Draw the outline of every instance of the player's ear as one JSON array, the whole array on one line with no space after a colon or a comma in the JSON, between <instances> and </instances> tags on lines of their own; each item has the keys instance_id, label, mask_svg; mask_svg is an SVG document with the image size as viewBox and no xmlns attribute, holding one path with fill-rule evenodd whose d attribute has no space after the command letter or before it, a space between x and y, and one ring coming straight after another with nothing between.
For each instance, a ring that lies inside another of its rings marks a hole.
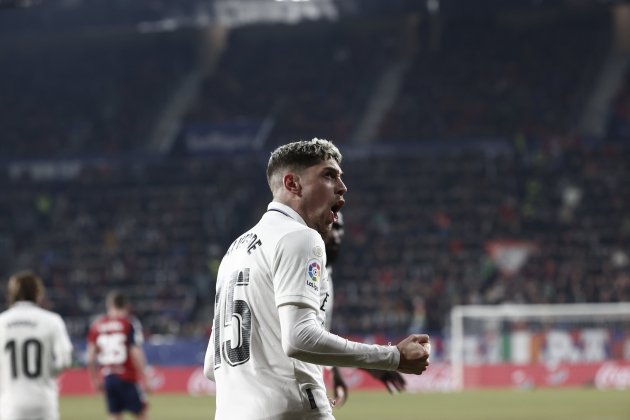
<instances>
[{"instance_id":1,"label":"player's ear","mask_svg":"<svg viewBox=\"0 0 630 420\"><path fill-rule=\"evenodd\" d=\"M300 195L302 188L300 183L300 179L298 175L292 172L288 172L290 173L285 174L283 178L283 185L286 190L291 193L296 195Z\"/></svg>"}]
</instances>

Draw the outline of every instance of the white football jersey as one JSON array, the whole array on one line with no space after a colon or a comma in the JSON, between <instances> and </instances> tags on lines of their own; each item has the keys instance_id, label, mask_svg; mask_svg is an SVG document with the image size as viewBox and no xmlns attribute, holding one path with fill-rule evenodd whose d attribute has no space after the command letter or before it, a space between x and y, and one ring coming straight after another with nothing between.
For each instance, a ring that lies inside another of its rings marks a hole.
<instances>
[{"instance_id":1,"label":"white football jersey","mask_svg":"<svg viewBox=\"0 0 630 420\"><path fill-rule=\"evenodd\" d=\"M0 420L59 420L58 403L58 389L56 378L59 372L71 364L72 346L65 324L59 315L44 309L30 302L19 301L0 314L0 350L2 354L0 361Z\"/></svg>"},{"instance_id":2,"label":"white football jersey","mask_svg":"<svg viewBox=\"0 0 630 420\"><path fill-rule=\"evenodd\" d=\"M307 305L317 311L317 319L323 326L325 321L325 304L328 297L328 283L325 265L325 248L320 234L308 227L297 213L287 206L272 202L258 224L232 243L221 263L217 280L213 329L206 356L206 372L213 367L217 390L216 401L216 420L239 419L257 420L332 419L332 413L326 392L321 366L288 357L283 350L278 307L285 304Z\"/></svg>"}]
</instances>

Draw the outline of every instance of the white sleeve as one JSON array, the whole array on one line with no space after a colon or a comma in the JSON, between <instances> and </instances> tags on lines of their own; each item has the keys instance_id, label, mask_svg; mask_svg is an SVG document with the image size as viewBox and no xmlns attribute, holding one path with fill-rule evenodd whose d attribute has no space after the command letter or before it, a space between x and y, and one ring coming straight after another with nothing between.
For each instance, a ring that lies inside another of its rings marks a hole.
<instances>
[{"instance_id":1,"label":"white sleeve","mask_svg":"<svg viewBox=\"0 0 630 420\"><path fill-rule=\"evenodd\" d=\"M214 372L214 348L215 332L213 328L209 341L205 356L204 363L204 374L209 380L215 381Z\"/></svg>"},{"instance_id":2,"label":"white sleeve","mask_svg":"<svg viewBox=\"0 0 630 420\"><path fill-rule=\"evenodd\" d=\"M284 235L276 244L272 270L275 301L277 307L289 304L312 307L316 311L320 306L320 283L325 270L325 246L320 234L311 229L302 229Z\"/></svg>"},{"instance_id":3,"label":"white sleeve","mask_svg":"<svg viewBox=\"0 0 630 420\"><path fill-rule=\"evenodd\" d=\"M65 324L63 320L60 316L56 316L55 319L57 333L53 339L53 374L57 374L72 365L72 357L73 347Z\"/></svg>"},{"instance_id":4,"label":"white sleeve","mask_svg":"<svg viewBox=\"0 0 630 420\"><path fill-rule=\"evenodd\" d=\"M322 365L390 370L397 370L400 360L400 354L397 346L372 345L350 341L326 331L317 321L315 311L309 307L301 307L289 304L278 307L281 327L283 349L288 356L303 361Z\"/></svg>"}]
</instances>

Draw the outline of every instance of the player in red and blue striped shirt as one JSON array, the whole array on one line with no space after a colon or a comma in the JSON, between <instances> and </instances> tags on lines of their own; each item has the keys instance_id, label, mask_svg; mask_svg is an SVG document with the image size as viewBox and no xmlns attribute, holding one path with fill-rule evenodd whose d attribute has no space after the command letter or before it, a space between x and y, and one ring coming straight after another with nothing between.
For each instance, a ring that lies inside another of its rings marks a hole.
<instances>
[{"instance_id":1,"label":"player in red and blue striped shirt","mask_svg":"<svg viewBox=\"0 0 630 420\"><path fill-rule=\"evenodd\" d=\"M95 389L102 390L105 394L110 420L120 420L124 411L132 412L139 420L147 420L147 405L143 390L147 390L145 374L145 355L142 347L143 339L141 326L138 320L129 315L129 303L127 297L119 291L113 291L108 294L106 302L107 313L96 319L92 324L88 333L87 361L91 382Z\"/></svg>"}]
</instances>

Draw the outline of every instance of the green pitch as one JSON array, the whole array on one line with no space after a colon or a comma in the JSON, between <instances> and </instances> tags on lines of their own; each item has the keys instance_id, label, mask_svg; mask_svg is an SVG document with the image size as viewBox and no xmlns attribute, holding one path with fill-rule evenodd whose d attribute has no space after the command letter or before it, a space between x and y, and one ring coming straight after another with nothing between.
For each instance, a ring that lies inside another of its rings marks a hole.
<instances>
[{"instance_id":1,"label":"green pitch","mask_svg":"<svg viewBox=\"0 0 630 420\"><path fill-rule=\"evenodd\" d=\"M470 391L459 393L433 393L389 395L385 392L350 392L350 398L345 406L334 410L336 420L380 420L384 419L399 420L543 420L630 420L630 391L564 390L544 390L522 391L507 390L503 391ZM178 395L149 395L151 420L213 420L214 406L214 397L193 397ZM61 399L61 420L105 419L104 403L101 398L96 397L66 397Z\"/></svg>"}]
</instances>

